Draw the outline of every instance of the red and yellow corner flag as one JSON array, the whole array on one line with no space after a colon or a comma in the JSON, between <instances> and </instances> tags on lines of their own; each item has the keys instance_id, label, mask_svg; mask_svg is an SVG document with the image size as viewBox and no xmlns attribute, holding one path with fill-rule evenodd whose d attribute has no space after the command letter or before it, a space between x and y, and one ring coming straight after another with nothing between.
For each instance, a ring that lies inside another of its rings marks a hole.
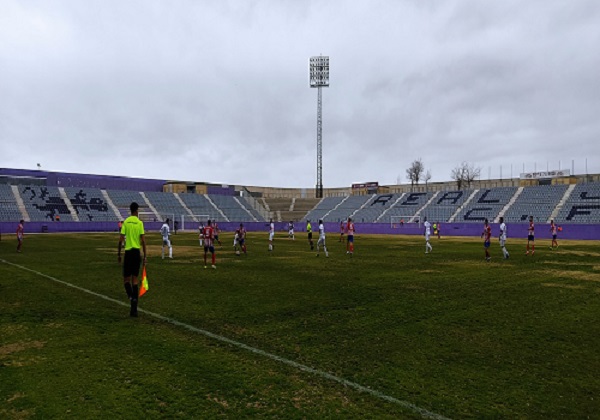
<instances>
[{"instance_id":1,"label":"red and yellow corner flag","mask_svg":"<svg viewBox=\"0 0 600 420\"><path fill-rule=\"evenodd\" d=\"M144 265L143 269L141 287L140 285L139 294L140 297L144 295L148 290L149 288L146 272L146 266Z\"/></svg>"}]
</instances>

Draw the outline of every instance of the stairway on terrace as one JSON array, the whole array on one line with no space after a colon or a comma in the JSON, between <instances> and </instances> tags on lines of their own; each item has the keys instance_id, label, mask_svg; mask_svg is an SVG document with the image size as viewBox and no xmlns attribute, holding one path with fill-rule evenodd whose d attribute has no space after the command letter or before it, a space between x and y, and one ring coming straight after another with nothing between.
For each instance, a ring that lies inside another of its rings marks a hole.
<instances>
[{"instance_id":1,"label":"stairway on terrace","mask_svg":"<svg viewBox=\"0 0 600 420\"><path fill-rule=\"evenodd\" d=\"M296 198L293 207L289 213L290 214L286 214L287 218L283 220L292 220L296 221L305 220L307 215L321 200L320 198Z\"/></svg>"},{"instance_id":2,"label":"stairway on terrace","mask_svg":"<svg viewBox=\"0 0 600 420\"><path fill-rule=\"evenodd\" d=\"M264 198L270 210L275 215L274 219L279 222L298 221L303 220L307 214L321 199L298 198L294 199L290 198Z\"/></svg>"}]
</instances>

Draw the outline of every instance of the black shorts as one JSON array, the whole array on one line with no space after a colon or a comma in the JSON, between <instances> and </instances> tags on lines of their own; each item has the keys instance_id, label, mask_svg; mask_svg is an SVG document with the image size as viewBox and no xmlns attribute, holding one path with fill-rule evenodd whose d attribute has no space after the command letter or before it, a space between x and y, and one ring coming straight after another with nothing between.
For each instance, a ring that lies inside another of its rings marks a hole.
<instances>
[{"instance_id":1,"label":"black shorts","mask_svg":"<svg viewBox=\"0 0 600 420\"><path fill-rule=\"evenodd\" d=\"M140 249L132 249L125 251L124 255L123 270L123 276L126 277L134 276L137 277L139 276L140 267L141 263L141 258Z\"/></svg>"},{"instance_id":2,"label":"black shorts","mask_svg":"<svg viewBox=\"0 0 600 420\"><path fill-rule=\"evenodd\" d=\"M528 235L528 241L533 241L535 240L534 235Z\"/></svg>"},{"instance_id":3,"label":"black shorts","mask_svg":"<svg viewBox=\"0 0 600 420\"><path fill-rule=\"evenodd\" d=\"M308 232L308 240L312 240L312 232Z\"/></svg>"},{"instance_id":4,"label":"black shorts","mask_svg":"<svg viewBox=\"0 0 600 420\"><path fill-rule=\"evenodd\" d=\"M213 254L215 253L215 251L214 246L204 246L204 251L205 253L209 252Z\"/></svg>"}]
</instances>

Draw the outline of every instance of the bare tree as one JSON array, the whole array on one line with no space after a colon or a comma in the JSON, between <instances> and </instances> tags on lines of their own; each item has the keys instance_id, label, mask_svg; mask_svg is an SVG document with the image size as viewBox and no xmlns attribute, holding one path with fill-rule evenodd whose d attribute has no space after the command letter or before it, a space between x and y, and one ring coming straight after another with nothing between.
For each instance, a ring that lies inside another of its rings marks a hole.
<instances>
[{"instance_id":1,"label":"bare tree","mask_svg":"<svg viewBox=\"0 0 600 420\"><path fill-rule=\"evenodd\" d=\"M467 188L470 188L473 181L480 177L481 167L475 167L474 164L463 161L460 165L453 169L451 173L451 178L457 182L457 189L461 190L466 183Z\"/></svg>"},{"instance_id":2,"label":"bare tree","mask_svg":"<svg viewBox=\"0 0 600 420\"><path fill-rule=\"evenodd\" d=\"M457 185L457 190L461 190L462 189L463 181L463 171L461 166L452 169L451 174L451 178L456 181Z\"/></svg>"},{"instance_id":3,"label":"bare tree","mask_svg":"<svg viewBox=\"0 0 600 420\"><path fill-rule=\"evenodd\" d=\"M429 181L432 177L430 170L427 170L427 171L424 177L425 182L426 186L426 192L428 189L428 183Z\"/></svg>"},{"instance_id":4,"label":"bare tree","mask_svg":"<svg viewBox=\"0 0 600 420\"><path fill-rule=\"evenodd\" d=\"M419 181L420 181L424 171L424 167L421 157L411 163L410 167L406 169L407 179L411 180L411 191L414 184L418 185Z\"/></svg>"}]
</instances>

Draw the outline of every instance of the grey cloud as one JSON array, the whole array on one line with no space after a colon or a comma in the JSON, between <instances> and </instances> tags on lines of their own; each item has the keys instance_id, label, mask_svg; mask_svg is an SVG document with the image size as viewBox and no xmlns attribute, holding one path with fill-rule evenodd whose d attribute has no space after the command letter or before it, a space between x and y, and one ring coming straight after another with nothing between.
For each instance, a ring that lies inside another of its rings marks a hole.
<instances>
[{"instance_id":1,"label":"grey cloud","mask_svg":"<svg viewBox=\"0 0 600 420\"><path fill-rule=\"evenodd\" d=\"M497 175L502 164L504 176L524 163L529 167L568 166L573 158L580 169L588 157L590 170L600 171L599 131L600 89L596 74L600 64L600 5L594 1L577 0L567 3L558 1L504 2L455 1L449 2L324 2L268 1L180 2L169 4L140 2L68 1L51 4L7 2L0 20L0 166L33 167L39 160L49 169L258 185L313 187L316 173L316 90L308 88L308 57L324 53L331 56L331 87L323 90L324 186L345 186L358 181L395 182L412 160L421 157L436 182L449 179L451 168L466 159ZM120 153L133 147L137 152L135 159Z\"/></svg>"}]
</instances>

